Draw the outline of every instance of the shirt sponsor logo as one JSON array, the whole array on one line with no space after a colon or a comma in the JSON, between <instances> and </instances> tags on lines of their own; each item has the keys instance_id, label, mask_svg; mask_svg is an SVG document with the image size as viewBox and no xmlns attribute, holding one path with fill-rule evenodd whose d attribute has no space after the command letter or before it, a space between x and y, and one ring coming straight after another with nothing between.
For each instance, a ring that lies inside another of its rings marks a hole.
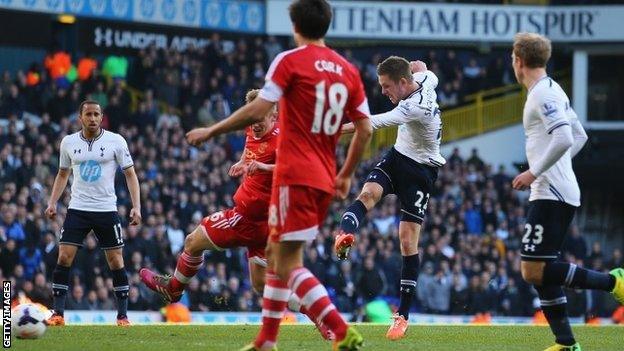
<instances>
[{"instance_id":1,"label":"shirt sponsor logo","mask_svg":"<svg viewBox=\"0 0 624 351\"><path fill-rule=\"evenodd\" d=\"M80 175L82 180L90 183L95 182L99 180L102 174L102 169L100 164L97 161L91 160L80 163Z\"/></svg>"}]
</instances>

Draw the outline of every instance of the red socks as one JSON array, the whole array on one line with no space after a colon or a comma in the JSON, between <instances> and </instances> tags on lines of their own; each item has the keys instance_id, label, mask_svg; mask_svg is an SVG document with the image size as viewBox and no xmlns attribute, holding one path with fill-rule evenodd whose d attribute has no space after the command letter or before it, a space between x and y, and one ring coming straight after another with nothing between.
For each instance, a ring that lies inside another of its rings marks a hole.
<instances>
[{"instance_id":1,"label":"red socks","mask_svg":"<svg viewBox=\"0 0 624 351\"><path fill-rule=\"evenodd\" d=\"M270 349L276 344L280 323L286 309L288 300L291 294L286 283L280 280L276 274L272 270L267 270L266 275L266 281L263 295L262 324L260 331L254 343L256 348L265 349Z\"/></svg>"},{"instance_id":2,"label":"red socks","mask_svg":"<svg viewBox=\"0 0 624 351\"><path fill-rule=\"evenodd\" d=\"M174 275L170 281L169 286L172 290L177 291L183 291L190 281L197 273L203 263L203 255L199 256L192 256L185 251L183 251L180 255L177 261L176 269Z\"/></svg>"},{"instance_id":3,"label":"red socks","mask_svg":"<svg viewBox=\"0 0 624 351\"><path fill-rule=\"evenodd\" d=\"M295 294L299 297L302 307L302 312L305 308L307 314L311 319L320 321L328 327L336 336L336 340L342 340L345 336L348 326L338 311L329 298L326 289L308 269L302 267L295 270L291 273L288 285Z\"/></svg>"}]
</instances>

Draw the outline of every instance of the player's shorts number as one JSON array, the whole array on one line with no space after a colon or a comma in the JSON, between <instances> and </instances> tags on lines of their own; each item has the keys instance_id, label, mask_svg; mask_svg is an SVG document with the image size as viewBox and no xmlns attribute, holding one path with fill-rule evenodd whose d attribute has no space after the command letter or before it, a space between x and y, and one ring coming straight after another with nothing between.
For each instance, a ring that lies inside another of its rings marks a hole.
<instances>
[{"instance_id":1,"label":"player's shorts number","mask_svg":"<svg viewBox=\"0 0 624 351\"><path fill-rule=\"evenodd\" d=\"M348 99L348 94L347 87L341 83L335 83L330 86L326 96L326 85L325 81L321 81L316 86L316 100L314 120L311 131L316 134L320 133L321 129L325 135L334 135L338 130L341 124L344 112L344 108ZM325 101L329 98L329 109L324 111L325 105Z\"/></svg>"},{"instance_id":2,"label":"player's shorts number","mask_svg":"<svg viewBox=\"0 0 624 351\"><path fill-rule=\"evenodd\" d=\"M212 213L214 214L210 215L209 220L212 222L216 222L225 217L223 211L218 211L220 212Z\"/></svg>"},{"instance_id":3,"label":"player's shorts number","mask_svg":"<svg viewBox=\"0 0 624 351\"><path fill-rule=\"evenodd\" d=\"M423 212L427 209L428 201L430 197L430 193L426 193L426 194L419 190L416 194L418 198L417 199L415 203L416 208L417 208L422 212Z\"/></svg>"},{"instance_id":4,"label":"player's shorts number","mask_svg":"<svg viewBox=\"0 0 624 351\"><path fill-rule=\"evenodd\" d=\"M522 244L528 244L539 245L543 240L543 233L544 229L542 225L537 224L533 227L530 223L525 223L525 233L522 239ZM533 232L533 238L530 237Z\"/></svg>"}]
</instances>

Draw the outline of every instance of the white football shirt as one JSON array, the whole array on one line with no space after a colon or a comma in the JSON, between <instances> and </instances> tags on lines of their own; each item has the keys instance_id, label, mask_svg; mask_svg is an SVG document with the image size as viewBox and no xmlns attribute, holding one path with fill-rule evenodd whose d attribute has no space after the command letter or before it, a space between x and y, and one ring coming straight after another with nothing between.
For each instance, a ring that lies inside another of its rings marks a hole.
<instances>
[{"instance_id":1,"label":"white football shirt","mask_svg":"<svg viewBox=\"0 0 624 351\"><path fill-rule=\"evenodd\" d=\"M398 152L414 160L419 163L435 167L442 167L446 162L440 153L440 145L442 129L439 106L437 102L437 96L435 89L438 83L437 77L431 70L414 74L414 80L420 84L420 88L398 103L394 109L389 112L373 115L369 118L374 129L395 125L399 125L397 137L394 147Z\"/></svg>"},{"instance_id":2,"label":"white football shirt","mask_svg":"<svg viewBox=\"0 0 624 351\"><path fill-rule=\"evenodd\" d=\"M60 160L59 167L63 169L72 169L73 179L69 209L97 212L117 211L117 199L114 186L116 172L119 166L124 170L133 166L133 161L129 152L127 143L121 135L102 129L100 134L91 141L84 138L81 131L64 137L61 142L60 149Z\"/></svg>"},{"instance_id":3,"label":"white football shirt","mask_svg":"<svg viewBox=\"0 0 624 351\"><path fill-rule=\"evenodd\" d=\"M577 123L578 117L570 105L569 99L558 83L546 75L536 82L529 91L523 112L523 122L526 140L526 153L529 165L531 166L541 159L552 138L552 131L560 127ZM539 175L531 185L529 201L541 199L548 200L562 201L573 206L580 206L580 190L572 166L572 156L569 149L554 165Z\"/></svg>"}]
</instances>

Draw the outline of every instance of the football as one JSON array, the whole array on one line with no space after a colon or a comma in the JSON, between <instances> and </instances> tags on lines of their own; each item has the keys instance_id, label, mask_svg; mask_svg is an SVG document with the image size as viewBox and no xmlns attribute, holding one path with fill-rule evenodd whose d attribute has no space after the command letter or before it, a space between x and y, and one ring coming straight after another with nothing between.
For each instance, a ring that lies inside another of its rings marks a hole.
<instances>
[{"instance_id":1,"label":"football","mask_svg":"<svg viewBox=\"0 0 624 351\"><path fill-rule=\"evenodd\" d=\"M18 338L23 339L33 339L40 338L46 332L46 322L45 324L46 317L45 312L37 305L29 303L19 305L12 310L12 317L11 322L12 334Z\"/></svg>"}]
</instances>

